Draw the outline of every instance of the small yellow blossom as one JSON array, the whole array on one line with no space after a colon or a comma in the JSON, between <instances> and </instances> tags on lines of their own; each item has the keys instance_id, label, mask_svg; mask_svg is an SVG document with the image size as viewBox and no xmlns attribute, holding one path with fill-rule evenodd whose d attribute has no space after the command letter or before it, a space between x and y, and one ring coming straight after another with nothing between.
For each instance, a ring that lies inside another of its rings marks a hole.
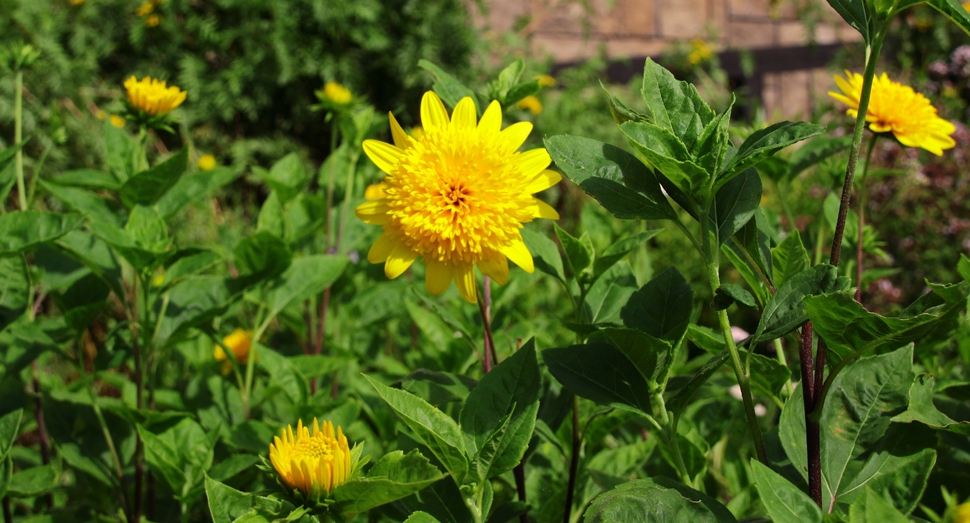
<instances>
[{"instance_id":1,"label":"small yellow blossom","mask_svg":"<svg viewBox=\"0 0 970 523\"><path fill-rule=\"evenodd\" d=\"M108 116L107 112L103 110L98 110L96 114L97 119L101 120L101 121L105 120Z\"/></svg>"},{"instance_id":2,"label":"small yellow blossom","mask_svg":"<svg viewBox=\"0 0 970 523\"><path fill-rule=\"evenodd\" d=\"M543 108L542 104L538 98L530 95L526 97L519 101L516 105L519 109L527 110L534 115L538 115L542 112Z\"/></svg>"},{"instance_id":3,"label":"small yellow blossom","mask_svg":"<svg viewBox=\"0 0 970 523\"><path fill-rule=\"evenodd\" d=\"M249 356L254 332L238 328L230 334L223 338L223 344L231 350L238 364L242 365L248 363ZM216 345L213 356L216 361L224 361L222 372L227 375L232 369L232 364L228 361L228 357L221 345ZM258 352L254 360L258 361Z\"/></svg>"},{"instance_id":4,"label":"small yellow blossom","mask_svg":"<svg viewBox=\"0 0 970 523\"><path fill-rule=\"evenodd\" d=\"M117 128L124 128L126 124L126 120L122 117L117 115L112 114L110 117L110 120L113 126Z\"/></svg>"},{"instance_id":5,"label":"small yellow blossom","mask_svg":"<svg viewBox=\"0 0 970 523\"><path fill-rule=\"evenodd\" d=\"M198 166L201 170L208 171L214 169L217 165L216 160L213 155L207 154L200 157L198 161Z\"/></svg>"},{"instance_id":6,"label":"small yellow blossom","mask_svg":"<svg viewBox=\"0 0 970 523\"><path fill-rule=\"evenodd\" d=\"M347 104L351 102L353 97L351 91L349 90L339 83L335 82L328 82L325 86L323 92L324 97L336 104L341 105Z\"/></svg>"},{"instance_id":7,"label":"small yellow blossom","mask_svg":"<svg viewBox=\"0 0 970 523\"><path fill-rule=\"evenodd\" d=\"M957 507L954 515L955 517L955 523L970 523L970 502L961 504ZM966 7L970 4L969 2L963 6Z\"/></svg>"},{"instance_id":8,"label":"small yellow blossom","mask_svg":"<svg viewBox=\"0 0 970 523\"><path fill-rule=\"evenodd\" d=\"M136 80L135 76L131 76L124 84L127 91L129 101L135 109L150 116L163 116L176 108L186 99L186 93L175 86L167 87L165 82L145 76L141 81Z\"/></svg>"},{"instance_id":9,"label":"small yellow blossom","mask_svg":"<svg viewBox=\"0 0 970 523\"><path fill-rule=\"evenodd\" d=\"M508 259L530 273L534 272L534 261L521 236L522 224L538 218L559 219L558 211L533 195L553 186L561 180L561 174L547 169L552 160L544 148L517 152L532 130L531 122L519 122L502 129L502 110L498 101L492 101L478 122L474 101L468 96L459 101L450 117L438 95L429 91L423 97L420 108L423 131L421 139L406 135L391 113L390 122L394 145L369 139L363 142L363 149L376 166L385 173L385 197L363 203L356 208L356 216L366 223L381 226L384 232L371 247L367 259L372 263L384 263L385 275L392 279L401 275L421 256L426 264L426 286L429 293L440 296L454 282L463 298L472 303L477 303L475 267L502 286L509 281Z\"/></svg>"},{"instance_id":10,"label":"small yellow blossom","mask_svg":"<svg viewBox=\"0 0 970 523\"><path fill-rule=\"evenodd\" d=\"M536 80L538 80L539 85L543 87L554 87L556 84L556 79L549 75L540 75L535 77Z\"/></svg>"},{"instance_id":11,"label":"small yellow blossom","mask_svg":"<svg viewBox=\"0 0 970 523\"><path fill-rule=\"evenodd\" d=\"M83 4L85 0L70 0L71 5L77 6Z\"/></svg>"},{"instance_id":12,"label":"small yellow blossom","mask_svg":"<svg viewBox=\"0 0 970 523\"><path fill-rule=\"evenodd\" d=\"M308 497L318 499L326 496L339 486L354 478L362 465L360 458L361 449L357 446L351 449L340 427L335 428L331 421L324 421L322 427L314 417L312 429L312 434L309 426L304 426L301 419L295 431L289 424L269 447L269 457L282 482L288 487L298 491Z\"/></svg>"},{"instance_id":13,"label":"small yellow blossom","mask_svg":"<svg viewBox=\"0 0 970 523\"><path fill-rule=\"evenodd\" d=\"M160 21L160 17L156 14L151 14L151 15L147 17L145 24L149 27L154 27L159 25Z\"/></svg>"},{"instance_id":14,"label":"small yellow blossom","mask_svg":"<svg viewBox=\"0 0 970 523\"><path fill-rule=\"evenodd\" d=\"M692 49L688 56L688 62L692 65L696 65L710 60L713 56L715 47L701 39L697 38L692 40Z\"/></svg>"},{"instance_id":15,"label":"small yellow blossom","mask_svg":"<svg viewBox=\"0 0 970 523\"><path fill-rule=\"evenodd\" d=\"M147 0L141 4L136 11L136 16L143 17L147 16L153 12L155 5L151 0Z\"/></svg>"},{"instance_id":16,"label":"small yellow blossom","mask_svg":"<svg viewBox=\"0 0 970 523\"><path fill-rule=\"evenodd\" d=\"M906 146L923 148L937 155L942 155L943 150L955 147L955 141L949 136L955 132L955 126L937 115L937 110L925 96L916 92L910 87L891 81L886 73L874 78L866 117L870 130L876 133L892 132L899 142ZM862 75L846 72L846 78L836 75L834 79L843 93L828 92L829 95L849 106L847 113L854 118L858 116L858 112L864 79Z\"/></svg>"},{"instance_id":17,"label":"small yellow blossom","mask_svg":"<svg viewBox=\"0 0 970 523\"><path fill-rule=\"evenodd\" d=\"M380 183L370 185L366 188L365 193L365 199L372 200L385 197L386 193L384 192L385 184L384 182L378 182Z\"/></svg>"},{"instance_id":18,"label":"small yellow blossom","mask_svg":"<svg viewBox=\"0 0 970 523\"><path fill-rule=\"evenodd\" d=\"M154 276L151 283L153 287L159 287L163 284L165 280L165 276L164 272L160 272ZM225 355L223 352L223 358Z\"/></svg>"}]
</instances>

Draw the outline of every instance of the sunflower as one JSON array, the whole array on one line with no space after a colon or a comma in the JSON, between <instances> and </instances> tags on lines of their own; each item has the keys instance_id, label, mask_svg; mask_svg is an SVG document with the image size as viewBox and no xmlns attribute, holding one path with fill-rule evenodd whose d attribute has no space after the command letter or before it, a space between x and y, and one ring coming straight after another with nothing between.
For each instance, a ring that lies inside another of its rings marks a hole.
<instances>
[{"instance_id":1,"label":"sunflower","mask_svg":"<svg viewBox=\"0 0 970 523\"><path fill-rule=\"evenodd\" d=\"M502 131L502 109L497 101L492 102L477 123L475 104L469 96L461 100L450 117L441 100L432 92L426 92L420 106L423 134L420 139L407 135L391 113L390 122L394 145L374 140L366 140L362 145L369 158L385 173L385 197L367 202L357 207L356 214L363 222L382 226L384 231L370 249L367 259L372 263L385 262L385 275L393 279L400 275L420 256L426 262L426 287L432 295L442 295L454 281L460 293L468 302L477 303L474 267L500 284L506 284L509 276L508 259L530 273L534 271L533 259L520 234L521 224L537 218L559 219L558 213L550 206L532 195L553 186L561 180L560 174L546 169L552 161L545 148L517 152L532 130L532 123L518 122Z\"/></svg>"},{"instance_id":2,"label":"sunflower","mask_svg":"<svg viewBox=\"0 0 970 523\"><path fill-rule=\"evenodd\" d=\"M530 95L517 102L516 106L520 109L530 111L533 115L537 115L542 112L543 108L541 101L536 97Z\"/></svg>"},{"instance_id":3,"label":"sunflower","mask_svg":"<svg viewBox=\"0 0 970 523\"><path fill-rule=\"evenodd\" d=\"M309 426L304 426L300 420L295 432L290 424L282 431L281 436L276 436L269 447L270 460L280 479L288 488L293 489L312 499L323 499L339 486L354 478L363 464L361 460L361 447L355 446L352 450L340 427L335 428L331 421L325 421L321 426L314 417L312 429L312 434Z\"/></svg>"},{"instance_id":4,"label":"sunflower","mask_svg":"<svg viewBox=\"0 0 970 523\"><path fill-rule=\"evenodd\" d=\"M186 99L186 93L175 86L167 87L166 82L145 76L141 81L136 80L134 75L123 83L127 91L129 103L133 109L137 112L150 117L164 116L179 106Z\"/></svg>"},{"instance_id":5,"label":"sunflower","mask_svg":"<svg viewBox=\"0 0 970 523\"><path fill-rule=\"evenodd\" d=\"M254 332L238 328L222 340L224 345L231 350L238 364L242 365L248 363ZM216 361L224 361L222 372L227 375L232 370L232 366L222 346L216 345L213 356ZM258 352L256 355L256 361L258 361Z\"/></svg>"},{"instance_id":6,"label":"sunflower","mask_svg":"<svg viewBox=\"0 0 970 523\"><path fill-rule=\"evenodd\" d=\"M866 117L870 130L876 133L892 132L898 141L905 146L923 148L937 155L942 155L943 150L955 147L955 141L949 136L956 131L954 125L938 116L936 109L926 97L909 87L890 80L886 73L874 78ZM836 74L835 81L844 94L832 92L827 94L849 106L847 114L857 118L863 83L863 75L846 72L846 79Z\"/></svg>"}]
</instances>

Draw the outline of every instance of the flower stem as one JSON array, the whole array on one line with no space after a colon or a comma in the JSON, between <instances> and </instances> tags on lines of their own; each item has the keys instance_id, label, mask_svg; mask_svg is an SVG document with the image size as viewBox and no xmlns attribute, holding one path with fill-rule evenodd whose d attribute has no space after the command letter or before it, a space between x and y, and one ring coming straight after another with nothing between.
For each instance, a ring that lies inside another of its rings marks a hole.
<instances>
[{"instance_id":1,"label":"flower stem","mask_svg":"<svg viewBox=\"0 0 970 523\"><path fill-rule=\"evenodd\" d=\"M336 249L338 253L344 253L346 245L343 241L344 233L348 218L349 211L353 201L355 185L356 166L359 155L359 151L355 148L350 156L348 175L346 183L344 199L338 233L336 240Z\"/></svg>"},{"instance_id":2,"label":"flower stem","mask_svg":"<svg viewBox=\"0 0 970 523\"><path fill-rule=\"evenodd\" d=\"M774 344L776 351L776 357L778 361L784 368L788 369L787 359L781 339L774 339ZM792 396L794 392L793 386L790 375L785 384L785 390L788 397Z\"/></svg>"},{"instance_id":3,"label":"flower stem","mask_svg":"<svg viewBox=\"0 0 970 523\"><path fill-rule=\"evenodd\" d=\"M812 323L808 322L802 329L801 336L800 353L799 351L801 377L800 386L802 390L805 415L809 481L809 493L813 500L821 507L821 478L819 438L811 438L813 431L809 429L812 423L810 415L814 407L815 396L813 370L814 361L813 356L813 330Z\"/></svg>"},{"instance_id":4,"label":"flower stem","mask_svg":"<svg viewBox=\"0 0 970 523\"><path fill-rule=\"evenodd\" d=\"M490 280L488 276L485 276L482 290L476 289L478 293L478 304L483 323L484 335L484 373L490 372L492 368L492 361L494 358L496 364L498 363L494 346L493 334L491 329L490 308L491 304L490 289Z\"/></svg>"},{"instance_id":5,"label":"flower stem","mask_svg":"<svg viewBox=\"0 0 970 523\"><path fill-rule=\"evenodd\" d=\"M23 70L18 70L15 75L14 110L15 123L14 128L14 144L17 145L22 141L23 113ZM19 202L21 211L26 211L28 206L24 176L23 154L22 147L15 153L15 173L18 190Z\"/></svg>"},{"instance_id":6,"label":"flower stem","mask_svg":"<svg viewBox=\"0 0 970 523\"><path fill-rule=\"evenodd\" d=\"M140 313L147 314L147 305L139 311L139 303L142 299L142 294L147 296L148 286L143 284L139 293L140 275L136 275L132 284L133 288L132 317L136 320L131 324L132 346L135 366L134 375L136 390L136 409L141 410L143 403L143 369L140 339L143 334L141 327L142 320ZM134 457L134 465L135 469L134 478L133 519L136 522L140 521L141 515L142 493L142 487L144 471L142 458L144 450L143 442L139 434L136 430L136 447Z\"/></svg>"},{"instance_id":7,"label":"flower stem","mask_svg":"<svg viewBox=\"0 0 970 523\"><path fill-rule=\"evenodd\" d=\"M860 183L860 202L858 214L858 228L856 268L857 278L856 280L857 288L855 297L856 301L861 303L862 289L863 285L862 281L863 267L863 238L864 220L867 198L867 177L871 162L874 149L879 135L874 133L870 140Z\"/></svg>"},{"instance_id":8,"label":"flower stem","mask_svg":"<svg viewBox=\"0 0 970 523\"><path fill-rule=\"evenodd\" d=\"M570 523L574 496L576 478L578 470L582 441L579 426L579 398L573 394L572 425L572 443L570 464L563 518L563 523Z\"/></svg>"}]
</instances>

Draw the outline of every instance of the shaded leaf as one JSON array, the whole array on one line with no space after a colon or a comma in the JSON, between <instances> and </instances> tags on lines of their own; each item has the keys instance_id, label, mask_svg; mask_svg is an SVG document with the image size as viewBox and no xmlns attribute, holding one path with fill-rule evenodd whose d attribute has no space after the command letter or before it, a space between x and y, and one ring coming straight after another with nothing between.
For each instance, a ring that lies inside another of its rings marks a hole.
<instances>
[{"instance_id":1,"label":"shaded leaf","mask_svg":"<svg viewBox=\"0 0 970 523\"><path fill-rule=\"evenodd\" d=\"M64 214L36 211L19 211L0 215L0 256L7 256L28 250L42 243L53 241L80 226L83 218L77 214Z\"/></svg>"},{"instance_id":2,"label":"shaded leaf","mask_svg":"<svg viewBox=\"0 0 970 523\"><path fill-rule=\"evenodd\" d=\"M774 523L822 523L822 512L811 498L780 475L774 472L767 466L755 460L751 460L751 474L765 508Z\"/></svg>"},{"instance_id":3,"label":"shaded leaf","mask_svg":"<svg viewBox=\"0 0 970 523\"><path fill-rule=\"evenodd\" d=\"M736 176L784 148L803 140L824 133L825 127L805 122L794 122L784 121L754 132L744 141L729 163L723 166L717 177L715 189L719 188Z\"/></svg>"},{"instance_id":4,"label":"shaded leaf","mask_svg":"<svg viewBox=\"0 0 970 523\"><path fill-rule=\"evenodd\" d=\"M673 266L667 268L631 296L621 313L624 325L630 328L636 328L656 338L665 340L674 345L678 344L685 333L690 322L690 318L693 307L693 290L679 271Z\"/></svg>"},{"instance_id":5,"label":"shaded leaf","mask_svg":"<svg viewBox=\"0 0 970 523\"><path fill-rule=\"evenodd\" d=\"M647 382L624 354L609 344L596 342L585 345L575 345L563 348L547 349L542 352L542 357L552 375L561 383L577 395L598 403L635 412L650 414L650 403L651 391Z\"/></svg>"},{"instance_id":6,"label":"shaded leaf","mask_svg":"<svg viewBox=\"0 0 970 523\"><path fill-rule=\"evenodd\" d=\"M662 477L630 481L602 494L593 500L586 512L584 519L584 523L736 523L736 519L726 507L714 499L688 487Z\"/></svg>"},{"instance_id":7,"label":"shaded leaf","mask_svg":"<svg viewBox=\"0 0 970 523\"><path fill-rule=\"evenodd\" d=\"M723 185L716 193L710 214L711 228L717 236L719 245L732 236L751 220L759 206L761 201L763 187L760 177L754 169L747 169L740 175L735 177Z\"/></svg>"},{"instance_id":8,"label":"shaded leaf","mask_svg":"<svg viewBox=\"0 0 970 523\"><path fill-rule=\"evenodd\" d=\"M154 204L171 189L175 186L181 176L187 168L188 156L188 148L186 147L154 167L133 176L125 181L119 192L119 196L123 204L129 208L139 205L150 206Z\"/></svg>"}]
</instances>

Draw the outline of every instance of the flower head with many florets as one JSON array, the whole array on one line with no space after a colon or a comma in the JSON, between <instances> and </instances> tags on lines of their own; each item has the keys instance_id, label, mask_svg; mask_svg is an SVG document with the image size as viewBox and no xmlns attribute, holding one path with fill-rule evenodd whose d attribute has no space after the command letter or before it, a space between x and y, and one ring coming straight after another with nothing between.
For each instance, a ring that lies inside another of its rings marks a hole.
<instances>
[{"instance_id":1,"label":"flower head with many florets","mask_svg":"<svg viewBox=\"0 0 970 523\"><path fill-rule=\"evenodd\" d=\"M331 421L325 421L322 425L314 418L312 427L303 425L301 419L295 431L289 424L269 447L270 460L282 483L289 489L297 491L308 500L322 502L338 487L357 476L366 459L361 459L361 447L357 446L351 448L340 427L335 428Z\"/></svg>"},{"instance_id":2,"label":"flower head with many florets","mask_svg":"<svg viewBox=\"0 0 970 523\"><path fill-rule=\"evenodd\" d=\"M423 97L420 110L423 132L420 139L407 135L391 114L390 121L394 145L370 139L363 144L366 154L386 174L383 198L364 203L355 209L357 216L367 223L382 226L384 231L368 252L370 263L385 263L385 273L390 279L399 276L420 256L426 262L426 288L434 295L443 294L454 280L461 295L469 302L476 303L475 267L501 285L509 278L508 259L530 273L534 270L533 259L520 234L521 225L536 218L558 219L559 215L552 207L532 195L559 183L561 175L546 169L552 160L544 148L517 152L532 130L532 123L518 122L502 130L502 109L497 101L492 101L478 122L474 101L467 97L458 102L451 117L436 94L428 91Z\"/></svg>"},{"instance_id":3,"label":"flower head with many florets","mask_svg":"<svg viewBox=\"0 0 970 523\"><path fill-rule=\"evenodd\" d=\"M950 135L955 132L955 125L939 117L936 109L926 97L909 87L890 80L886 73L874 78L866 117L870 130L876 133L892 132L898 141L905 146L923 148L937 155L942 155L943 150L955 147L955 142ZM835 79L842 93L829 92L829 95L849 106L847 113L853 117L857 117L863 85L863 75L846 72L846 78L836 75Z\"/></svg>"}]
</instances>

